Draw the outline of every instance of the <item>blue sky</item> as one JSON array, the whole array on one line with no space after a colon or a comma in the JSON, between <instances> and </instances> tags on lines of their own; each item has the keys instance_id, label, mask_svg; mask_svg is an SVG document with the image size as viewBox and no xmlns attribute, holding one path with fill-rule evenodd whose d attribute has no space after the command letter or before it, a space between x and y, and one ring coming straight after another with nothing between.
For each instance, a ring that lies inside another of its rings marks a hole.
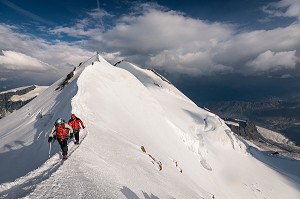
<instances>
[{"instance_id":1,"label":"blue sky","mask_svg":"<svg viewBox=\"0 0 300 199\"><path fill-rule=\"evenodd\" d=\"M222 0L208 1L204 0L190 1L186 0L170 1L162 1L74 0L63 1L55 0L48 1L32 0L0 0L0 90L31 84L49 85L74 67L97 51L105 58L112 63L124 59L146 68L150 67L158 70L174 82L180 89L193 95L201 93L201 86L212 87L219 84L228 86L215 92L222 94L228 89L229 93L240 92L243 88L235 90L231 85L251 85L258 88L262 88L262 92L273 82L282 82L281 87L298 86L300 59L300 0ZM257 81L258 77L266 81ZM227 82L222 83L222 79Z\"/></svg>"}]
</instances>

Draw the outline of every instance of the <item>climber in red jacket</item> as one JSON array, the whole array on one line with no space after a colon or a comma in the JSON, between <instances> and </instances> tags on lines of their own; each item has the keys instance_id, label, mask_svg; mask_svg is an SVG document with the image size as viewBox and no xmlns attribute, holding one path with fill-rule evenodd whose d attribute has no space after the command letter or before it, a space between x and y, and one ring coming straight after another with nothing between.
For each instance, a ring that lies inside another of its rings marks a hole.
<instances>
[{"instance_id":1,"label":"climber in red jacket","mask_svg":"<svg viewBox=\"0 0 300 199\"><path fill-rule=\"evenodd\" d=\"M64 160L67 159L68 149L68 142L67 142L70 136L73 132L72 127L65 123L66 122L62 119L61 118L57 119L49 135L48 141L49 143L53 143L56 139L60 145L62 152L63 158Z\"/></svg>"},{"instance_id":2,"label":"climber in red jacket","mask_svg":"<svg viewBox=\"0 0 300 199\"><path fill-rule=\"evenodd\" d=\"M76 141L75 144L79 144L79 132L82 127L84 129L85 127L82 121L82 120L75 116L75 114L73 114L72 113L71 118L68 123L72 128L73 130L74 136Z\"/></svg>"}]
</instances>

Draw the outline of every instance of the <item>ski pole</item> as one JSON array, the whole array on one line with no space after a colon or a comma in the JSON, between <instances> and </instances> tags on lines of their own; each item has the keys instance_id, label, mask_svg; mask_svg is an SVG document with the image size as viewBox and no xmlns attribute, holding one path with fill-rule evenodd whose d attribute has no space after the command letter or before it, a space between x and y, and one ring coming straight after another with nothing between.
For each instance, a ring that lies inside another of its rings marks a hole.
<instances>
[{"instance_id":1,"label":"ski pole","mask_svg":"<svg viewBox=\"0 0 300 199\"><path fill-rule=\"evenodd\" d=\"M50 142L49 145L49 151L48 156L50 159L50 155L52 146L52 142Z\"/></svg>"}]
</instances>

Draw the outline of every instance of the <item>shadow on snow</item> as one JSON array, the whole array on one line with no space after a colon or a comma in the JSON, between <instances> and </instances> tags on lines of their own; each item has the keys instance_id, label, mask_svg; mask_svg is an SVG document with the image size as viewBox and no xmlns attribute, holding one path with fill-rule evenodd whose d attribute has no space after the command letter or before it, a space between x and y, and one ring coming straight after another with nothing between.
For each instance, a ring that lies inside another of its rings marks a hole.
<instances>
[{"instance_id":1,"label":"shadow on snow","mask_svg":"<svg viewBox=\"0 0 300 199\"><path fill-rule=\"evenodd\" d=\"M132 190L127 187L123 186L123 189L122 187L121 191L126 198L129 199L140 199ZM143 194L145 199L159 199L159 198L151 193L149 196L147 193L146 193L142 191Z\"/></svg>"},{"instance_id":2,"label":"shadow on snow","mask_svg":"<svg viewBox=\"0 0 300 199\"><path fill-rule=\"evenodd\" d=\"M0 196L7 196L15 198L25 196L32 191L33 191L38 183L50 177L50 175L56 171L62 163L60 160L49 165L43 165L48 159L49 144L47 142L49 134L54 123L57 118L62 118L66 120L71 116L71 100L76 94L78 89L77 86L77 81L72 81L66 88L59 93L55 99L55 105L42 117L37 117L34 122L34 128L36 131L32 145L25 146L23 142L17 139L15 143L22 146L20 149L13 150L11 145L8 144L4 146L10 151L0 154L0 160L7 160L1 162L1 173L0 184L3 183L1 188L8 187L5 191L0 192ZM52 147L52 155L58 153L60 148L56 141ZM8 183L15 180L13 183ZM59 92L58 90L53 92ZM40 170L44 170L39 173ZM37 175L33 173L38 173Z\"/></svg>"}]
</instances>

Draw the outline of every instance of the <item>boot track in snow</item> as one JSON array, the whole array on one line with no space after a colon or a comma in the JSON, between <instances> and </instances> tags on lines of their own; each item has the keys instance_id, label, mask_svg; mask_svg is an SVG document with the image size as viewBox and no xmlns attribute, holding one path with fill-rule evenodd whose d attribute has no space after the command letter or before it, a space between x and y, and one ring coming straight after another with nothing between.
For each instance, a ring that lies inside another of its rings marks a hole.
<instances>
[{"instance_id":1,"label":"boot track in snow","mask_svg":"<svg viewBox=\"0 0 300 199\"><path fill-rule=\"evenodd\" d=\"M0 199L11 198L20 198L24 197L28 195L32 192L34 191L38 184L48 179L54 173L55 173L64 162L59 153L57 153L51 156L45 163L38 168L30 172L24 176L17 179L13 182L4 183L0 185ZM82 142L86 137L88 132L85 128L81 133L81 137L80 144L76 145L75 146L74 142L70 142L68 146L69 148L68 158L76 151Z\"/></svg>"}]
</instances>

